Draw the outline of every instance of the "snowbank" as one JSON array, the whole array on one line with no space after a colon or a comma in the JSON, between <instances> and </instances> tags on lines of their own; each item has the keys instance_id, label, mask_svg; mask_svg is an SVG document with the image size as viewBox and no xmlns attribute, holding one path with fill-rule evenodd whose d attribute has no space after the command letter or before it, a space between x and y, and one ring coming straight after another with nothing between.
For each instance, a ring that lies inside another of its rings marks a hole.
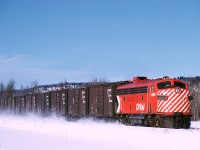
<instances>
[{"instance_id":1,"label":"snowbank","mask_svg":"<svg viewBox=\"0 0 200 150\"><path fill-rule=\"evenodd\" d=\"M83 149L92 150L134 150L132 149L139 150L153 149L156 150L187 150L192 148L194 150L199 150L200 136L200 122L192 122L191 129L186 130L184 129L169 129L144 127L130 126L126 126L115 122L113 123L106 123L102 121L96 121L88 119L83 119L76 122L71 122L67 121L62 118L51 117L47 118L42 118L32 115L28 116L24 116L0 115L0 150L67 150L85 150Z\"/></svg>"}]
</instances>

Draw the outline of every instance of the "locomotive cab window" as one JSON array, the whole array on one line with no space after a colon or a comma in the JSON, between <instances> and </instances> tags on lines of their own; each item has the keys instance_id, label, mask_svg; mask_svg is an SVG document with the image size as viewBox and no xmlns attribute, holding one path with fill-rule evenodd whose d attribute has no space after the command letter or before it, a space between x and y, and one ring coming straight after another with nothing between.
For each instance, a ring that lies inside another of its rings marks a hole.
<instances>
[{"instance_id":1,"label":"locomotive cab window","mask_svg":"<svg viewBox=\"0 0 200 150\"><path fill-rule=\"evenodd\" d=\"M170 88L171 86L171 82L169 81L165 81L167 82L162 82L157 84L158 89Z\"/></svg>"},{"instance_id":2,"label":"locomotive cab window","mask_svg":"<svg viewBox=\"0 0 200 150\"><path fill-rule=\"evenodd\" d=\"M186 87L187 86L183 83L175 81L174 84L175 87L179 87L185 89Z\"/></svg>"}]
</instances>

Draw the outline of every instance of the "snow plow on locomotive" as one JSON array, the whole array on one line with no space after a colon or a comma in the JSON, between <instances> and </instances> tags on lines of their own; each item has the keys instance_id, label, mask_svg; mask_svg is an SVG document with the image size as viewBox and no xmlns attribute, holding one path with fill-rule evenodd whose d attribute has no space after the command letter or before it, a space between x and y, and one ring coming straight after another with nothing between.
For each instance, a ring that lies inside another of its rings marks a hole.
<instances>
[{"instance_id":1,"label":"snow plow on locomotive","mask_svg":"<svg viewBox=\"0 0 200 150\"><path fill-rule=\"evenodd\" d=\"M89 117L113 120L118 120L123 123L129 125L136 125L160 127L177 128L190 128L191 108L191 102L192 98L189 91L188 86L185 82L167 77L156 79L148 79L145 77L136 77L131 81L125 81L92 85L88 85L84 87L74 88L64 88L51 91L24 94L19 96L15 96L11 98L7 98L1 97L0 101L1 111L9 110L11 112L19 114L34 113L46 116L53 114L66 117L66 118L71 119L86 117Z\"/></svg>"}]
</instances>

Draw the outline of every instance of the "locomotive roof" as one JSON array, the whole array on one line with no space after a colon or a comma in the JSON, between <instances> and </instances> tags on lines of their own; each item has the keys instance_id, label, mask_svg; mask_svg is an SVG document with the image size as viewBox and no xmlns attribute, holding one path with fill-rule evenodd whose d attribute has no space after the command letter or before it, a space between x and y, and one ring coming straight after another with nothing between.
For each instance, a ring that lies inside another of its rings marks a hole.
<instances>
[{"instance_id":1,"label":"locomotive roof","mask_svg":"<svg viewBox=\"0 0 200 150\"><path fill-rule=\"evenodd\" d=\"M141 87L150 86L154 84L155 83L162 81L177 80L172 78L166 77L154 79L149 79L142 77L142 81L140 78L141 77L134 77L132 82L130 82L130 83L119 86L118 87L117 89L123 89L134 88ZM181 82L185 83L182 81L181 81Z\"/></svg>"}]
</instances>

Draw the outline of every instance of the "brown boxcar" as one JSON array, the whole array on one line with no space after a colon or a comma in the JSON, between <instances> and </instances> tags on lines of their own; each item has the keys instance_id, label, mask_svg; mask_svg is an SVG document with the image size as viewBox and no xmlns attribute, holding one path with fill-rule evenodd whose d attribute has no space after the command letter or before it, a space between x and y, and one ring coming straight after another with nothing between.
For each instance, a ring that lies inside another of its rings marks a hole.
<instances>
[{"instance_id":1,"label":"brown boxcar","mask_svg":"<svg viewBox=\"0 0 200 150\"><path fill-rule=\"evenodd\" d=\"M93 86L89 87L89 115L92 116L103 116L104 106L104 101L103 97L104 99L103 89L103 85L95 85L97 86Z\"/></svg>"},{"instance_id":2,"label":"brown boxcar","mask_svg":"<svg viewBox=\"0 0 200 150\"><path fill-rule=\"evenodd\" d=\"M35 96L36 106L36 111L38 114L42 114L43 116L44 112L44 97L42 96L45 96L41 93L37 93Z\"/></svg>"},{"instance_id":3,"label":"brown boxcar","mask_svg":"<svg viewBox=\"0 0 200 150\"><path fill-rule=\"evenodd\" d=\"M82 116L86 116L89 114L88 105L88 101L89 103L88 98L88 88L82 88L80 89L79 90L79 115Z\"/></svg>"},{"instance_id":4,"label":"brown boxcar","mask_svg":"<svg viewBox=\"0 0 200 150\"><path fill-rule=\"evenodd\" d=\"M17 96L16 99L16 105L15 109L16 107L15 112L18 114L22 113L21 112L21 96Z\"/></svg>"},{"instance_id":5,"label":"brown boxcar","mask_svg":"<svg viewBox=\"0 0 200 150\"><path fill-rule=\"evenodd\" d=\"M60 104L61 100L61 91L56 91L56 114L59 115L60 113L60 106L61 102Z\"/></svg>"},{"instance_id":6,"label":"brown boxcar","mask_svg":"<svg viewBox=\"0 0 200 150\"><path fill-rule=\"evenodd\" d=\"M26 109L27 113L30 113L32 110L32 104L31 106L32 102L32 97L31 99L32 95L31 94L27 94L26 97Z\"/></svg>"},{"instance_id":7,"label":"brown boxcar","mask_svg":"<svg viewBox=\"0 0 200 150\"><path fill-rule=\"evenodd\" d=\"M115 83L111 84L113 83L104 85L104 116L111 117L115 115L115 108L116 110L115 106L117 101L116 97L116 93L117 85Z\"/></svg>"},{"instance_id":8,"label":"brown boxcar","mask_svg":"<svg viewBox=\"0 0 200 150\"><path fill-rule=\"evenodd\" d=\"M74 116L78 116L79 114L79 89L75 89L74 96Z\"/></svg>"},{"instance_id":9,"label":"brown boxcar","mask_svg":"<svg viewBox=\"0 0 200 150\"><path fill-rule=\"evenodd\" d=\"M66 90L62 90L60 91L61 95L61 98L59 102L60 102L60 113L58 113L62 116L65 116L66 115L67 101L67 94Z\"/></svg>"},{"instance_id":10,"label":"brown boxcar","mask_svg":"<svg viewBox=\"0 0 200 150\"><path fill-rule=\"evenodd\" d=\"M5 107L5 99L4 92L0 91L0 110L2 111L6 110Z\"/></svg>"},{"instance_id":11,"label":"brown boxcar","mask_svg":"<svg viewBox=\"0 0 200 150\"><path fill-rule=\"evenodd\" d=\"M95 85L89 87L89 114L90 116L103 117L111 117L115 116L115 105L117 101L116 96L116 92L117 86L123 84L127 82L117 82L115 83L110 83Z\"/></svg>"},{"instance_id":12,"label":"brown boxcar","mask_svg":"<svg viewBox=\"0 0 200 150\"><path fill-rule=\"evenodd\" d=\"M14 114L15 113L16 107L16 96L14 96L13 98L12 96L11 103L11 110Z\"/></svg>"},{"instance_id":13,"label":"brown boxcar","mask_svg":"<svg viewBox=\"0 0 200 150\"><path fill-rule=\"evenodd\" d=\"M20 103L20 113L22 114L26 113L26 96L21 96Z\"/></svg>"},{"instance_id":14,"label":"brown boxcar","mask_svg":"<svg viewBox=\"0 0 200 150\"><path fill-rule=\"evenodd\" d=\"M4 101L4 109L7 110L8 108L8 98L5 98Z\"/></svg>"},{"instance_id":15,"label":"brown boxcar","mask_svg":"<svg viewBox=\"0 0 200 150\"><path fill-rule=\"evenodd\" d=\"M0 111L3 111L4 110L4 106L3 97L1 95L0 100Z\"/></svg>"},{"instance_id":16,"label":"brown boxcar","mask_svg":"<svg viewBox=\"0 0 200 150\"><path fill-rule=\"evenodd\" d=\"M32 112L35 113L37 112L37 108L36 99L36 94L32 94L31 97L31 101L32 103L31 104Z\"/></svg>"},{"instance_id":17,"label":"brown boxcar","mask_svg":"<svg viewBox=\"0 0 200 150\"><path fill-rule=\"evenodd\" d=\"M79 89L69 89L68 92L68 116L79 116L79 105L78 107L79 103Z\"/></svg>"},{"instance_id":18,"label":"brown boxcar","mask_svg":"<svg viewBox=\"0 0 200 150\"><path fill-rule=\"evenodd\" d=\"M72 89L69 89L68 92L68 99L67 97L68 101L68 113L67 114L72 116L74 113L74 92L76 92Z\"/></svg>"},{"instance_id":19,"label":"brown boxcar","mask_svg":"<svg viewBox=\"0 0 200 150\"><path fill-rule=\"evenodd\" d=\"M54 113L58 114L59 112L59 101L60 97L59 99L60 95L59 91L52 91L50 94L50 100L51 112Z\"/></svg>"},{"instance_id":20,"label":"brown boxcar","mask_svg":"<svg viewBox=\"0 0 200 150\"><path fill-rule=\"evenodd\" d=\"M8 105L7 103L8 106L7 109L9 112L12 112L12 97L9 97L7 100Z\"/></svg>"},{"instance_id":21,"label":"brown boxcar","mask_svg":"<svg viewBox=\"0 0 200 150\"><path fill-rule=\"evenodd\" d=\"M44 93L44 115L50 115L51 111L50 102L50 92L46 93Z\"/></svg>"},{"instance_id":22,"label":"brown boxcar","mask_svg":"<svg viewBox=\"0 0 200 150\"><path fill-rule=\"evenodd\" d=\"M97 104L98 94L98 87L92 86L94 87L89 87L89 115L91 116L95 116L97 114L97 110L96 105L97 105L96 102Z\"/></svg>"}]
</instances>

